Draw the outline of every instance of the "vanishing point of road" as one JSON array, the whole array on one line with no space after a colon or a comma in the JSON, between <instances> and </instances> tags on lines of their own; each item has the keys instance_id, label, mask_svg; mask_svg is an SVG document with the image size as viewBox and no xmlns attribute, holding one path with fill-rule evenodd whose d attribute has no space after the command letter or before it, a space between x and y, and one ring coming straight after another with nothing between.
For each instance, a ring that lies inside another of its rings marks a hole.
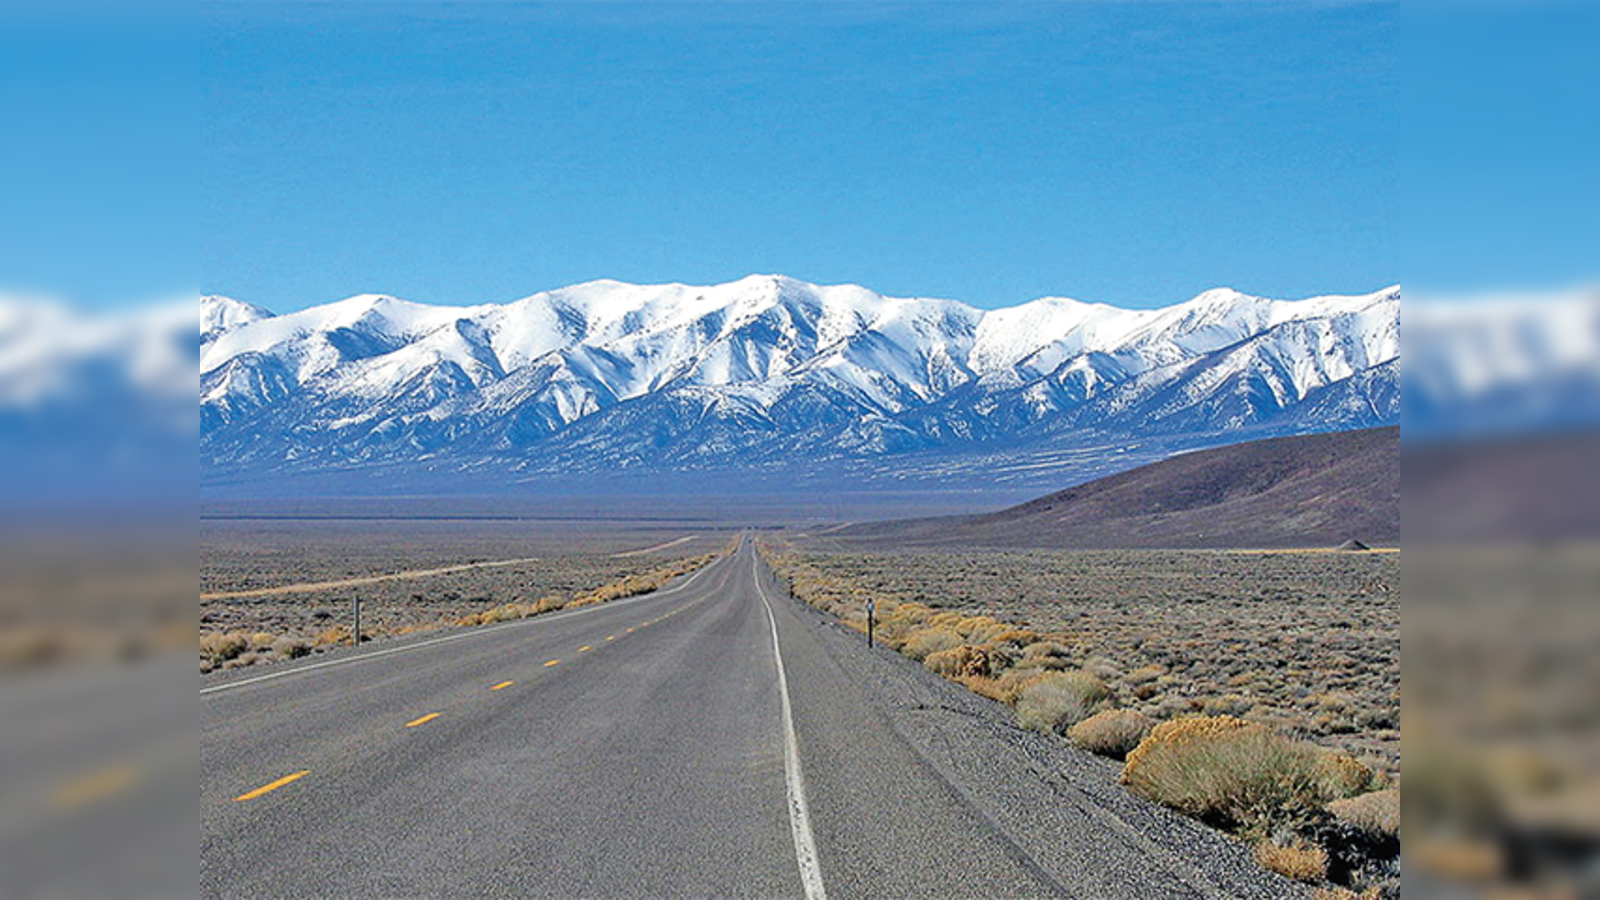
<instances>
[{"instance_id":1,"label":"vanishing point of road","mask_svg":"<svg viewBox=\"0 0 1600 900\"><path fill-rule=\"evenodd\" d=\"M715 897L896 898L900 897L1275 898L1298 895L1299 888L1256 867L1239 844L1122 792L1114 765L1012 726L1003 710L862 639L787 596L747 540L731 554L653 594L520 621L379 644L267 668L238 670L203 679L200 889L206 897Z\"/></svg>"}]
</instances>

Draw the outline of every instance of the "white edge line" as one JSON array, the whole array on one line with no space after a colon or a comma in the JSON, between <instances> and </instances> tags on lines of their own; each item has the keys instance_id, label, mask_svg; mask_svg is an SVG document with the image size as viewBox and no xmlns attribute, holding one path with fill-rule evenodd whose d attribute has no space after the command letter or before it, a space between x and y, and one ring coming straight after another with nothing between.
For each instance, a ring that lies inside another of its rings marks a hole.
<instances>
[{"instance_id":1,"label":"white edge line","mask_svg":"<svg viewBox=\"0 0 1600 900\"><path fill-rule=\"evenodd\" d=\"M780 693L782 724L784 735L785 767L789 813L797 862L806 898L810 900L825 900L826 896L806 800L803 776L786 677L773 610L761 583L755 555L752 550L752 576L759 596L765 607L771 630Z\"/></svg>"},{"instance_id":2,"label":"white edge line","mask_svg":"<svg viewBox=\"0 0 1600 900\"><path fill-rule=\"evenodd\" d=\"M715 561L700 568L681 585L664 591L652 592L623 600L542 616L536 616L491 626L467 629L459 633L410 644L284 670L201 689L199 695L206 695L330 667L356 663L491 633L506 628L549 622L598 610L671 595L688 588L703 574L715 565Z\"/></svg>"}]
</instances>

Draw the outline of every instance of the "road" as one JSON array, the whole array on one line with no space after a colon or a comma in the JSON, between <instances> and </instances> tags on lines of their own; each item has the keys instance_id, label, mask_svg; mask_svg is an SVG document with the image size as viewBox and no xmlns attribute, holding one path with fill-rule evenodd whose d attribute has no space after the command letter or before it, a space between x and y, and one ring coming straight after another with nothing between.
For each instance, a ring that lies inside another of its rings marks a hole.
<instances>
[{"instance_id":1,"label":"road","mask_svg":"<svg viewBox=\"0 0 1600 900\"><path fill-rule=\"evenodd\" d=\"M208 678L202 682L201 891L211 897L907 897L1280 898L1298 889L1254 866L1242 846L1124 794L1111 764L1011 726L1002 708L946 683L897 654L866 648L859 637L786 597L748 541L728 556L652 595L537 618Z\"/></svg>"}]
</instances>

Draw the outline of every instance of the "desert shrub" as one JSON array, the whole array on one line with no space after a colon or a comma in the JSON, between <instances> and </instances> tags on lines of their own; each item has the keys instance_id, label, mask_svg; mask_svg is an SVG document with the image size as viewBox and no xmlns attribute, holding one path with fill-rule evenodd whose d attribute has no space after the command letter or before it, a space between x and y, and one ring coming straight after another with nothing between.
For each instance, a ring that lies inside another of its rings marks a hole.
<instances>
[{"instance_id":1,"label":"desert shrub","mask_svg":"<svg viewBox=\"0 0 1600 900\"><path fill-rule=\"evenodd\" d=\"M1031 630L1012 628L1007 628L992 636L989 642L997 644L1008 644L1018 648L1024 648L1038 642L1039 634Z\"/></svg>"},{"instance_id":2,"label":"desert shrub","mask_svg":"<svg viewBox=\"0 0 1600 900\"><path fill-rule=\"evenodd\" d=\"M285 636L277 639L271 644L271 651L282 659L294 659L302 657L310 653L311 649L308 643L301 639L296 637Z\"/></svg>"},{"instance_id":3,"label":"desert shrub","mask_svg":"<svg viewBox=\"0 0 1600 900\"><path fill-rule=\"evenodd\" d=\"M1303 844L1284 846L1271 841L1262 841L1255 846L1254 855L1257 862L1266 868L1300 882L1313 884L1323 880L1327 876L1328 864L1327 853L1318 846Z\"/></svg>"},{"instance_id":4,"label":"desert shrub","mask_svg":"<svg viewBox=\"0 0 1600 900\"><path fill-rule=\"evenodd\" d=\"M1383 777L1357 759L1342 753L1326 752L1318 759L1318 771L1323 795L1332 799L1349 798L1386 787Z\"/></svg>"},{"instance_id":5,"label":"desert shrub","mask_svg":"<svg viewBox=\"0 0 1600 900\"><path fill-rule=\"evenodd\" d=\"M250 636L250 648L257 651L262 651L269 650L277 639L276 635L266 632L256 632Z\"/></svg>"},{"instance_id":6,"label":"desert shrub","mask_svg":"<svg viewBox=\"0 0 1600 900\"><path fill-rule=\"evenodd\" d=\"M996 636L1015 630L1015 626L1007 623L1000 622L989 616L979 616L965 619L957 625L956 630L964 636L970 643L983 644L992 642Z\"/></svg>"},{"instance_id":7,"label":"desert shrub","mask_svg":"<svg viewBox=\"0 0 1600 900\"><path fill-rule=\"evenodd\" d=\"M1228 694L1223 696L1207 698L1202 703L1202 711L1209 716L1243 716L1255 707L1255 702L1238 694Z\"/></svg>"},{"instance_id":8,"label":"desert shrub","mask_svg":"<svg viewBox=\"0 0 1600 900\"><path fill-rule=\"evenodd\" d=\"M1047 673L1034 669L1008 669L997 677L987 676L967 676L956 679L975 692L990 699L1014 706L1022 689Z\"/></svg>"},{"instance_id":9,"label":"desert shrub","mask_svg":"<svg viewBox=\"0 0 1600 900\"><path fill-rule=\"evenodd\" d=\"M241 668L253 665L261 659L261 655L252 649L235 657L227 661L221 668L228 669Z\"/></svg>"},{"instance_id":10,"label":"desert shrub","mask_svg":"<svg viewBox=\"0 0 1600 900\"><path fill-rule=\"evenodd\" d=\"M990 675L988 657L983 649L969 645L962 645L956 647L931 653L924 659L924 663L928 668L944 677L955 679L965 676L986 677Z\"/></svg>"},{"instance_id":11,"label":"desert shrub","mask_svg":"<svg viewBox=\"0 0 1600 900\"><path fill-rule=\"evenodd\" d=\"M313 640L314 645L319 646L337 645L350 642L351 634L350 627L342 624L332 626L319 633Z\"/></svg>"},{"instance_id":12,"label":"desert shrub","mask_svg":"<svg viewBox=\"0 0 1600 900\"><path fill-rule=\"evenodd\" d=\"M886 611L883 617L886 621L891 619L917 623L925 621L933 614L931 609L924 604L913 602L903 602L895 605ZM885 607L881 603L880 608Z\"/></svg>"},{"instance_id":13,"label":"desert shrub","mask_svg":"<svg viewBox=\"0 0 1600 900\"><path fill-rule=\"evenodd\" d=\"M1393 837L1399 834L1401 815L1400 789L1384 789L1333 801L1326 808L1338 821L1365 833Z\"/></svg>"},{"instance_id":14,"label":"desert shrub","mask_svg":"<svg viewBox=\"0 0 1600 900\"><path fill-rule=\"evenodd\" d=\"M1068 649L1058 643L1045 640L1032 643L1024 647L1022 657L1017 666L1049 670L1067 669L1072 665Z\"/></svg>"},{"instance_id":15,"label":"desert shrub","mask_svg":"<svg viewBox=\"0 0 1600 900\"><path fill-rule=\"evenodd\" d=\"M1047 733L1062 734L1073 725L1087 718L1110 700L1111 693L1102 681L1084 672L1051 672L1030 682L1019 692L1016 703L1018 721L1025 727Z\"/></svg>"},{"instance_id":16,"label":"desert shrub","mask_svg":"<svg viewBox=\"0 0 1600 900\"><path fill-rule=\"evenodd\" d=\"M1160 665L1152 664L1134 669L1125 676L1124 680L1126 684L1136 687L1152 683L1167 673L1166 667Z\"/></svg>"},{"instance_id":17,"label":"desert shrub","mask_svg":"<svg viewBox=\"0 0 1600 900\"><path fill-rule=\"evenodd\" d=\"M1116 662L1100 656L1095 656L1087 660L1083 666L1083 670L1104 681L1110 682L1119 679L1122 674L1122 669Z\"/></svg>"},{"instance_id":18,"label":"desert shrub","mask_svg":"<svg viewBox=\"0 0 1600 900\"><path fill-rule=\"evenodd\" d=\"M930 655L939 651L952 649L963 644L961 636L952 629L935 625L913 631L908 634L900 652L919 661L925 660Z\"/></svg>"},{"instance_id":19,"label":"desert shrub","mask_svg":"<svg viewBox=\"0 0 1600 900\"><path fill-rule=\"evenodd\" d=\"M249 646L249 640L244 634L235 633L208 632L200 637L200 654L214 663L221 663L235 658L246 651Z\"/></svg>"},{"instance_id":20,"label":"desert shrub","mask_svg":"<svg viewBox=\"0 0 1600 900\"><path fill-rule=\"evenodd\" d=\"M1331 782L1323 767L1323 752L1312 746L1294 742L1263 726L1233 717L1187 717L1160 724L1128 755L1122 778L1136 793L1221 827L1239 829L1256 838L1286 829L1295 832L1322 820Z\"/></svg>"},{"instance_id":21,"label":"desert shrub","mask_svg":"<svg viewBox=\"0 0 1600 900\"><path fill-rule=\"evenodd\" d=\"M1118 759L1122 759L1140 743L1154 725L1152 720L1137 711L1121 709L1106 709L1072 726L1067 733L1077 745L1097 754Z\"/></svg>"}]
</instances>

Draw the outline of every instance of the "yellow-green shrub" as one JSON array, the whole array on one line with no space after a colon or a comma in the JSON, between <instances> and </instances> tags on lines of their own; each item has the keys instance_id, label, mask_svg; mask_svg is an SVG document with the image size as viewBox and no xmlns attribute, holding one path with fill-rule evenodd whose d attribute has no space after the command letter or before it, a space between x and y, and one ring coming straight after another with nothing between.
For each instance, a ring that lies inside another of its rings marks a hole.
<instances>
[{"instance_id":1,"label":"yellow-green shrub","mask_svg":"<svg viewBox=\"0 0 1600 900\"><path fill-rule=\"evenodd\" d=\"M903 645L900 649L903 654L919 661L925 660L929 655L944 650L948 650L962 645L963 641L960 635L950 628L934 626L914 630L908 634Z\"/></svg>"},{"instance_id":2,"label":"yellow-green shrub","mask_svg":"<svg viewBox=\"0 0 1600 900\"><path fill-rule=\"evenodd\" d=\"M1317 819L1338 786L1326 773L1323 750L1293 741L1261 725L1230 716L1210 717L1199 716L1168 721L1157 726L1129 755L1121 778L1136 793L1208 822L1263 838L1278 826L1294 827Z\"/></svg>"},{"instance_id":3,"label":"yellow-green shrub","mask_svg":"<svg viewBox=\"0 0 1600 900\"><path fill-rule=\"evenodd\" d=\"M1122 709L1105 709L1072 726L1067 735L1081 747L1097 754L1118 759L1122 759L1138 745L1154 726L1153 721L1137 711Z\"/></svg>"},{"instance_id":4,"label":"yellow-green shrub","mask_svg":"<svg viewBox=\"0 0 1600 900\"><path fill-rule=\"evenodd\" d=\"M1371 834L1392 837L1398 836L1401 822L1401 802L1399 789L1390 788L1371 792L1331 802L1326 809L1338 820L1357 829Z\"/></svg>"},{"instance_id":5,"label":"yellow-green shrub","mask_svg":"<svg viewBox=\"0 0 1600 900\"><path fill-rule=\"evenodd\" d=\"M1092 715L1109 702L1112 693L1103 682L1084 672L1051 672L1031 681L1019 692L1016 703L1018 721L1025 727L1047 733L1064 734L1068 728Z\"/></svg>"}]
</instances>

